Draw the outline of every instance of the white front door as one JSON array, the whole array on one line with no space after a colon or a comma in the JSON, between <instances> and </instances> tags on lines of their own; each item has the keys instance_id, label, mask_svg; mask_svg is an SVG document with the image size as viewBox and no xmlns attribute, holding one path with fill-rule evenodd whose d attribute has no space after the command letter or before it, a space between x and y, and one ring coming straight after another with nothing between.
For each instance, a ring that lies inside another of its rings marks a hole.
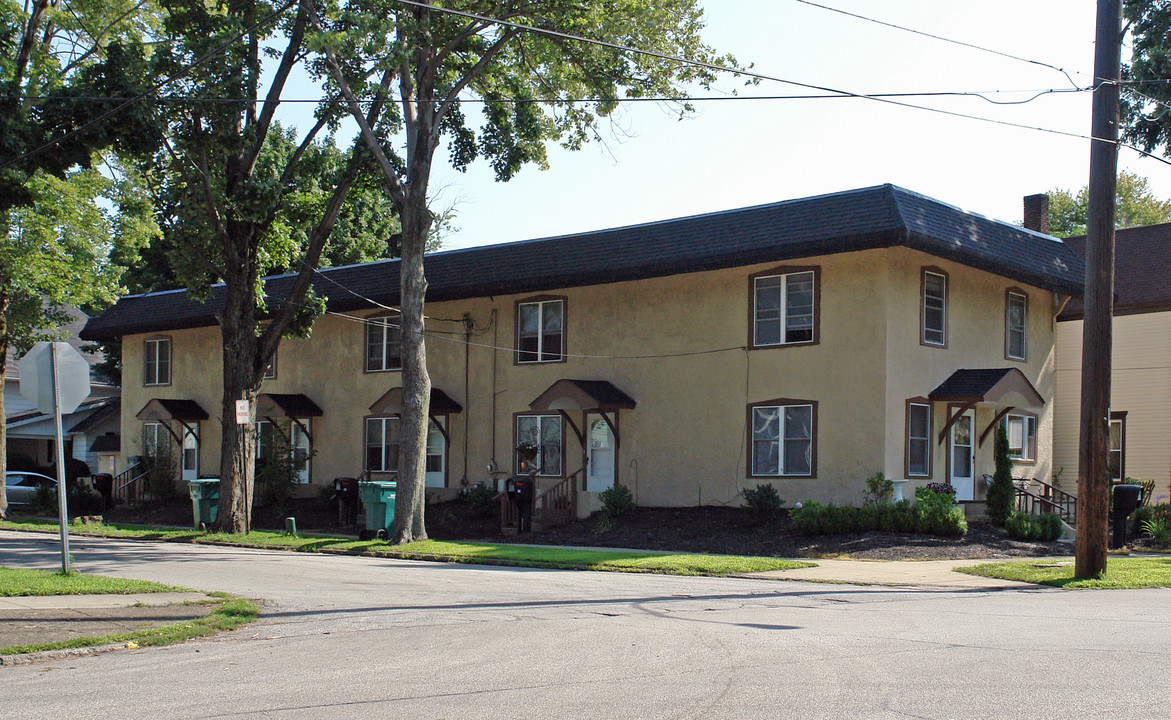
<instances>
[{"instance_id":1,"label":"white front door","mask_svg":"<svg viewBox=\"0 0 1171 720\"><path fill-rule=\"evenodd\" d=\"M615 445L613 433L608 423L602 417L595 415L590 415L587 422L588 436L587 491L594 492L600 492L612 488L614 483L615 459Z\"/></svg>"},{"instance_id":2,"label":"white front door","mask_svg":"<svg viewBox=\"0 0 1171 720\"><path fill-rule=\"evenodd\" d=\"M950 459L951 483L956 490L956 501L969 501L974 500L974 444L973 440L974 420L973 412L968 411L958 418L951 428L951 455Z\"/></svg>"},{"instance_id":3,"label":"white front door","mask_svg":"<svg viewBox=\"0 0 1171 720\"><path fill-rule=\"evenodd\" d=\"M181 475L183 481L190 482L198 477L198 437L190 430L184 429L182 449L181 466L182 470Z\"/></svg>"},{"instance_id":4,"label":"white front door","mask_svg":"<svg viewBox=\"0 0 1171 720\"><path fill-rule=\"evenodd\" d=\"M446 438L440 430L435 419L430 419L428 427L428 432L426 441L425 478L425 486L443 488L446 484Z\"/></svg>"}]
</instances>

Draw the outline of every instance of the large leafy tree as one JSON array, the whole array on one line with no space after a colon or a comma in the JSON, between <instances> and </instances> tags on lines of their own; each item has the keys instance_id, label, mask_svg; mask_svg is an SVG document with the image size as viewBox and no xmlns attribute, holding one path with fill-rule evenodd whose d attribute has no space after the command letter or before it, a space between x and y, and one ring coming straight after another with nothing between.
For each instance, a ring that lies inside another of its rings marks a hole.
<instances>
[{"instance_id":1,"label":"large leafy tree","mask_svg":"<svg viewBox=\"0 0 1171 720\"><path fill-rule=\"evenodd\" d=\"M235 404L245 400L254 412L262 378L284 335L305 332L323 303L311 293L312 280L330 239L343 228L371 235L387 231L391 210L371 212L346 203L351 190L369 200L369 173L378 171L369 152L359 143L340 153L329 138L345 108L325 99L318 107L312 126L294 132L281 128L276 115L293 71L307 56L308 9L289 2L281 4L256 0L160 0L165 12L164 43L156 53L154 66L159 77L173 77L163 109L163 150L148 175L157 188L160 213L168 240L161 248L170 277L198 297L209 296L213 284L222 283L217 314L221 334L223 366L220 523L229 532L242 533L250 529L254 479L254 427L235 423ZM285 297L266 297L261 277L284 268L298 273L290 291ZM382 128L386 104L374 103L363 110L363 122ZM166 276L141 281L167 282Z\"/></svg>"},{"instance_id":2,"label":"large leafy tree","mask_svg":"<svg viewBox=\"0 0 1171 720\"><path fill-rule=\"evenodd\" d=\"M1117 177L1116 196L1116 228L1125 228L1171 222L1171 200L1158 199L1150 189L1146 178L1124 171ZM1048 192L1050 221L1050 233L1059 237L1067 237L1085 234L1088 208L1088 186L1074 193L1066 189L1055 189Z\"/></svg>"},{"instance_id":3,"label":"large leafy tree","mask_svg":"<svg viewBox=\"0 0 1171 720\"><path fill-rule=\"evenodd\" d=\"M311 42L322 58L313 67L341 92L383 174L383 189L401 219L402 419L394 539L397 543L425 538L423 479L430 386L423 335L423 309L427 283L424 271L424 245L434 217L427 196L435 152L445 145L453 165L461 170L480 157L491 165L499 181L509 180L526 164L546 166L546 144L557 142L573 150L599 135L599 124L620 106L619 98L682 98L686 83L709 83L720 60L701 40L702 12L696 0L451 0L439 6L427 0L299 0L317 33ZM391 101L395 105L380 127L364 118L365 107ZM483 115L475 121L464 114L465 100L479 102ZM699 63L677 62L667 56L683 56ZM651 53L630 52L614 46L641 48ZM569 36L587 37L600 42L586 42Z\"/></svg>"},{"instance_id":4,"label":"large leafy tree","mask_svg":"<svg viewBox=\"0 0 1171 720\"><path fill-rule=\"evenodd\" d=\"M143 217L140 197L120 173L116 182L93 169L104 153L134 155L153 147L149 116L140 106L123 106L122 98L139 93L146 73L142 40L153 24L153 5L147 0L78 0L70 2L0 0L0 366L6 361L10 350L21 350L62 322L64 306L102 301L113 293L118 269L107 260L115 246L140 243L151 232L149 216ZM6 429L0 424L0 474L6 469ZM0 485L0 517L7 512L7 497ZM0 395L0 416L5 413Z\"/></svg>"}]
</instances>

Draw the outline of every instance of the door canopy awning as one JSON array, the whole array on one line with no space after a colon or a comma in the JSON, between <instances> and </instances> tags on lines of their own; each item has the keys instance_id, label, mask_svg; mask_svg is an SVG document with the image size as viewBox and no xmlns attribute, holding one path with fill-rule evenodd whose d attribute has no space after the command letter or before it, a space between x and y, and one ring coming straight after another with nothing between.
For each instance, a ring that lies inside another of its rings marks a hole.
<instances>
[{"instance_id":1,"label":"door canopy awning","mask_svg":"<svg viewBox=\"0 0 1171 720\"><path fill-rule=\"evenodd\" d=\"M936 401L961 402L967 404L983 404L998 408L1042 407L1045 403L1042 397L1024 374L1018 368L995 368L991 369L959 369L928 395L929 400Z\"/></svg>"},{"instance_id":2,"label":"door canopy awning","mask_svg":"<svg viewBox=\"0 0 1171 720\"><path fill-rule=\"evenodd\" d=\"M272 418L304 418L319 417L323 415L321 408L304 394L290 394L260 393L257 399L257 416Z\"/></svg>"},{"instance_id":3,"label":"door canopy awning","mask_svg":"<svg viewBox=\"0 0 1171 720\"><path fill-rule=\"evenodd\" d=\"M149 401L136 415L137 419L146 422L167 422L173 420L177 420L184 423L209 419L209 415L196 401L188 399L164 399L156 398Z\"/></svg>"},{"instance_id":4,"label":"door canopy awning","mask_svg":"<svg viewBox=\"0 0 1171 720\"><path fill-rule=\"evenodd\" d=\"M389 390L369 407L372 414L385 416L402 414L402 387L397 387ZM432 387L430 397L430 415L434 416L443 415L457 414L462 412L462 406L440 389Z\"/></svg>"},{"instance_id":5,"label":"door canopy awning","mask_svg":"<svg viewBox=\"0 0 1171 720\"><path fill-rule=\"evenodd\" d=\"M608 381L563 379L556 382L530 404L530 409L534 411L558 411L581 410L615 411L623 409L634 409L637 405L631 397Z\"/></svg>"}]
</instances>

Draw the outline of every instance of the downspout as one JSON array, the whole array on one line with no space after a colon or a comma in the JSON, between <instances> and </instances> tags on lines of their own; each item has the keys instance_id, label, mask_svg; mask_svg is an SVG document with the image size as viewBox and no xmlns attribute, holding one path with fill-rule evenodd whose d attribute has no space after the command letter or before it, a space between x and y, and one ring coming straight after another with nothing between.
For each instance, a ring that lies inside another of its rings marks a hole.
<instances>
[{"instance_id":1,"label":"downspout","mask_svg":"<svg viewBox=\"0 0 1171 720\"><path fill-rule=\"evenodd\" d=\"M463 318L465 329L465 367L464 420L463 471L461 481L461 487L466 488L468 484L468 478L469 432L471 408L470 395L470 352L473 322L470 313L465 312Z\"/></svg>"}]
</instances>

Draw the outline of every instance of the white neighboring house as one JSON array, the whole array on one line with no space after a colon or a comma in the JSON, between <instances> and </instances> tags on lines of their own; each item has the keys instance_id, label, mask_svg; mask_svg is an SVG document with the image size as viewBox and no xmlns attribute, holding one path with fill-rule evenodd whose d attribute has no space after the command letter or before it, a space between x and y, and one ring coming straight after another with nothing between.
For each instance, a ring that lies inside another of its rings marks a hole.
<instances>
[{"instance_id":1,"label":"white neighboring house","mask_svg":"<svg viewBox=\"0 0 1171 720\"><path fill-rule=\"evenodd\" d=\"M66 457L86 462L91 472L116 473L121 469L117 465L120 446L119 426L120 420L120 388L91 370L91 393L74 412L64 415L62 421ZM18 359L10 352L5 368L4 391L7 437L8 468L12 468L15 463L31 463L42 470L55 464L55 430L52 416L42 413L20 393ZM70 333L66 341L79 350L84 343L78 337L78 333L88 320L88 316L72 308L73 321L65 328ZM91 365L99 361L98 356L82 352Z\"/></svg>"}]
</instances>

